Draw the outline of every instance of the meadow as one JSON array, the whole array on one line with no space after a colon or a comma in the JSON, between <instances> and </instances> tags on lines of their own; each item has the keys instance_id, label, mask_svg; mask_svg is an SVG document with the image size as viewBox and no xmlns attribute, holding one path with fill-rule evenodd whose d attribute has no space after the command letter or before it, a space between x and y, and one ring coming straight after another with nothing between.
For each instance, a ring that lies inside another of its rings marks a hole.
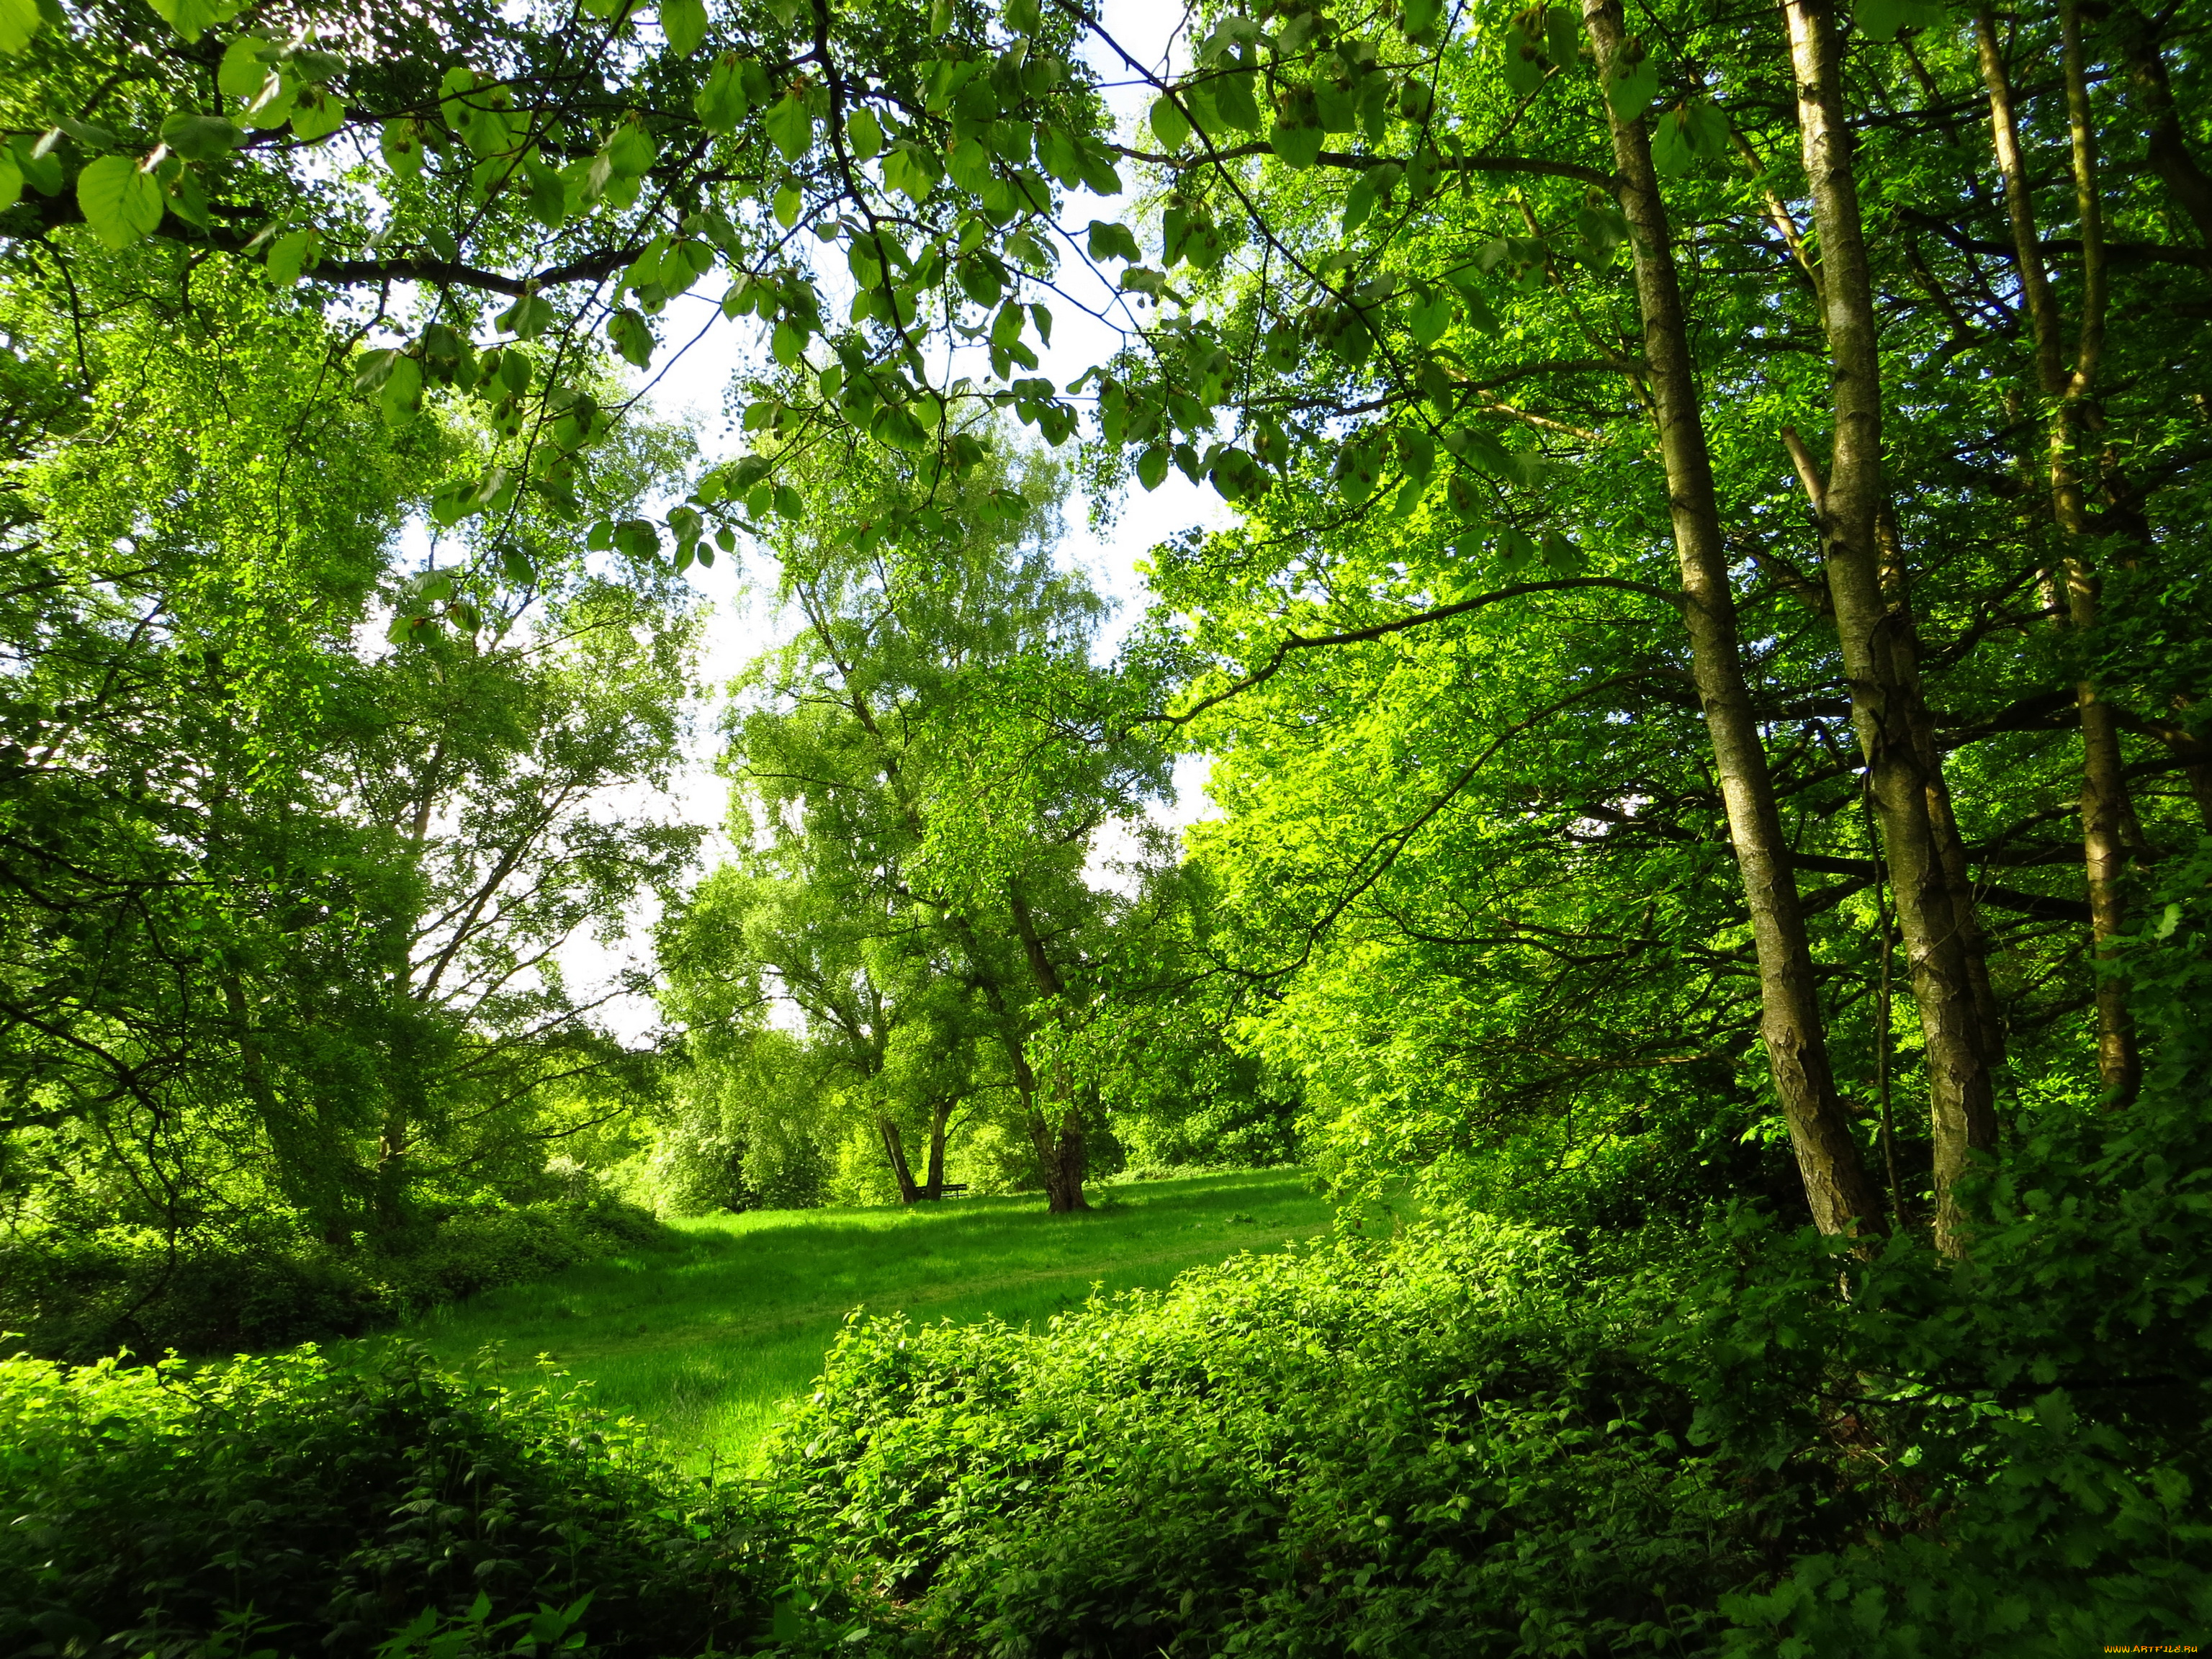
<instances>
[{"instance_id":1,"label":"meadow","mask_svg":"<svg viewBox=\"0 0 2212 1659\"><path fill-rule=\"evenodd\" d=\"M1241 1251L1267 1252L1328 1231L1332 1211L1304 1170L1267 1170L1094 1186L1091 1212L1050 1217L1035 1195L957 1199L914 1209L769 1211L675 1220L661 1243L433 1310L405 1328L447 1366L465 1365L489 1349L501 1369L525 1370L544 1357L594 1385L601 1405L651 1425L678 1462L694 1468L748 1467L762 1437L787 1403L805 1396L843 1322L856 1312L967 1323L990 1319L1036 1327L1103 1292L1164 1288L1187 1268L1218 1264Z\"/></svg>"}]
</instances>

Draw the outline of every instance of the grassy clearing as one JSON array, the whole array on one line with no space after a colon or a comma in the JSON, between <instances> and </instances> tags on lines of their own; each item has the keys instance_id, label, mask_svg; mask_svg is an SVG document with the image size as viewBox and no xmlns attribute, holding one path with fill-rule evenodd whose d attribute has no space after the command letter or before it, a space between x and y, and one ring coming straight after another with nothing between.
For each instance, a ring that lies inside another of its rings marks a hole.
<instances>
[{"instance_id":1,"label":"grassy clearing","mask_svg":"<svg viewBox=\"0 0 2212 1659\"><path fill-rule=\"evenodd\" d=\"M1052 1218L1036 1197L959 1200L922 1208L759 1212L680 1221L671 1245L598 1261L432 1311L406 1330L450 1364L495 1346L503 1364L522 1367L543 1353L596 1384L602 1404L652 1423L685 1462L743 1465L785 1402L806 1392L843 1319L854 1310L965 1322L994 1316L1012 1324L1042 1321L1086 1299L1095 1284L1107 1291L1165 1286L1181 1271L1325 1231L1331 1213L1302 1171L1269 1170L1096 1188L1093 1213Z\"/></svg>"}]
</instances>

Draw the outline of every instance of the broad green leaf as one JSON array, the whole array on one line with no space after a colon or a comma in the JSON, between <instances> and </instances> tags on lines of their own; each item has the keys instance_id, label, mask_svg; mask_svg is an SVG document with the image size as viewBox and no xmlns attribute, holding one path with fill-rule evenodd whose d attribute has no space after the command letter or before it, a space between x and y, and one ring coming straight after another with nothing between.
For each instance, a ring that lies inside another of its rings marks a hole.
<instances>
[{"instance_id":1,"label":"broad green leaf","mask_svg":"<svg viewBox=\"0 0 2212 1659\"><path fill-rule=\"evenodd\" d=\"M1632 122L1643 114L1659 94L1658 65L1646 53L1639 40L1632 39L1614 58L1611 72L1604 81L1604 94L1615 117L1623 123Z\"/></svg>"},{"instance_id":2,"label":"broad green leaf","mask_svg":"<svg viewBox=\"0 0 2212 1659\"><path fill-rule=\"evenodd\" d=\"M405 423L419 405L423 383L421 362L412 356L397 356L382 386L380 401L386 422L396 426Z\"/></svg>"},{"instance_id":3,"label":"broad green leaf","mask_svg":"<svg viewBox=\"0 0 2212 1659\"><path fill-rule=\"evenodd\" d=\"M641 369L649 367L653 348L653 336L643 315L633 308L623 307L611 316L606 326L607 337L622 357Z\"/></svg>"},{"instance_id":4,"label":"broad green leaf","mask_svg":"<svg viewBox=\"0 0 2212 1659\"><path fill-rule=\"evenodd\" d=\"M160 133L161 142L186 160L198 161L214 161L229 153L243 140L243 132L235 124L220 116L181 112L170 115L163 123Z\"/></svg>"},{"instance_id":5,"label":"broad green leaf","mask_svg":"<svg viewBox=\"0 0 2212 1659\"><path fill-rule=\"evenodd\" d=\"M25 185L47 197L58 195L64 186L64 174L59 158L49 150L41 155L38 141L27 135L17 135L8 140L7 147L19 170Z\"/></svg>"},{"instance_id":6,"label":"broad green leaf","mask_svg":"<svg viewBox=\"0 0 2212 1659\"><path fill-rule=\"evenodd\" d=\"M0 149L0 211L12 207L21 198L24 185L23 174L12 153Z\"/></svg>"},{"instance_id":7,"label":"broad green leaf","mask_svg":"<svg viewBox=\"0 0 2212 1659\"><path fill-rule=\"evenodd\" d=\"M801 194L795 184L787 183L775 192L772 205L774 216L778 224L786 229L792 228L797 222L802 204Z\"/></svg>"},{"instance_id":8,"label":"broad green leaf","mask_svg":"<svg viewBox=\"0 0 2212 1659\"><path fill-rule=\"evenodd\" d=\"M1290 167L1302 170L1316 166L1323 146L1324 136L1318 126L1291 125L1279 120L1270 131L1269 142L1273 152Z\"/></svg>"},{"instance_id":9,"label":"broad green leaf","mask_svg":"<svg viewBox=\"0 0 2212 1659\"><path fill-rule=\"evenodd\" d=\"M313 228L301 228L280 235L270 244L266 258L266 270L270 281L276 287L288 289L296 284L304 271L314 262L318 239Z\"/></svg>"},{"instance_id":10,"label":"broad green leaf","mask_svg":"<svg viewBox=\"0 0 2212 1659\"><path fill-rule=\"evenodd\" d=\"M1154 101L1150 111L1150 125L1152 131L1164 148L1170 151L1179 149L1188 137L1190 131L1189 121L1171 96L1164 95Z\"/></svg>"},{"instance_id":11,"label":"broad green leaf","mask_svg":"<svg viewBox=\"0 0 2212 1659\"><path fill-rule=\"evenodd\" d=\"M397 348L367 351L361 356L352 383L355 391L364 394L380 390L388 381L403 355Z\"/></svg>"},{"instance_id":12,"label":"broad green leaf","mask_svg":"<svg viewBox=\"0 0 2212 1659\"><path fill-rule=\"evenodd\" d=\"M660 0L659 9L661 28L672 49L680 56L690 57L703 42L708 29L708 19L704 0Z\"/></svg>"},{"instance_id":13,"label":"broad green leaf","mask_svg":"<svg viewBox=\"0 0 2212 1659\"><path fill-rule=\"evenodd\" d=\"M864 106L852 111L846 122L846 137L853 155L860 161L866 161L873 159L883 149L883 134L878 118L872 110Z\"/></svg>"},{"instance_id":14,"label":"broad green leaf","mask_svg":"<svg viewBox=\"0 0 2212 1659\"><path fill-rule=\"evenodd\" d=\"M795 90L789 91L769 108L763 125L771 141L786 161L795 161L804 156L813 141L813 122L803 97Z\"/></svg>"},{"instance_id":15,"label":"broad green leaf","mask_svg":"<svg viewBox=\"0 0 2212 1659\"><path fill-rule=\"evenodd\" d=\"M1730 132L1729 122L1718 106L1708 99L1697 99L1686 105L1684 136L1692 154L1705 159L1717 159L1727 154Z\"/></svg>"},{"instance_id":16,"label":"broad green leaf","mask_svg":"<svg viewBox=\"0 0 2212 1659\"><path fill-rule=\"evenodd\" d=\"M272 131L287 124L301 88L295 80L273 67L267 74L259 90L246 104L240 115L243 124L258 131Z\"/></svg>"},{"instance_id":17,"label":"broad green leaf","mask_svg":"<svg viewBox=\"0 0 2212 1659\"><path fill-rule=\"evenodd\" d=\"M236 37L228 44L217 71L217 88L224 96L249 100L259 94L267 78L270 68L260 54L270 44L260 36L250 33Z\"/></svg>"},{"instance_id":18,"label":"broad green leaf","mask_svg":"<svg viewBox=\"0 0 2212 1659\"><path fill-rule=\"evenodd\" d=\"M807 338L806 333L788 319L779 323L772 332L771 350L777 362L782 367L790 368L796 364L803 354Z\"/></svg>"},{"instance_id":19,"label":"broad green leaf","mask_svg":"<svg viewBox=\"0 0 2212 1659\"><path fill-rule=\"evenodd\" d=\"M1679 177L1687 173L1696 161L1687 137L1688 118L1686 109L1679 106L1661 115L1654 124L1651 137L1651 152L1656 170L1665 177Z\"/></svg>"},{"instance_id":20,"label":"broad green leaf","mask_svg":"<svg viewBox=\"0 0 2212 1659\"><path fill-rule=\"evenodd\" d=\"M240 9L238 0L149 0L154 10L175 29L188 43L196 43L205 31L233 19Z\"/></svg>"},{"instance_id":21,"label":"broad green leaf","mask_svg":"<svg viewBox=\"0 0 2212 1659\"><path fill-rule=\"evenodd\" d=\"M509 332L522 339L535 338L555 323L555 313L551 302L535 292L527 294L495 319L495 326L501 331Z\"/></svg>"},{"instance_id":22,"label":"broad green leaf","mask_svg":"<svg viewBox=\"0 0 2212 1659\"><path fill-rule=\"evenodd\" d=\"M1141 258L1140 247L1133 232L1121 223L1093 220L1089 223L1087 246L1090 257L1095 260L1115 258L1134 263Z\"/></svg>"},{"instance_id":23,"label":"broad green leaf","mask_svg":"<svg viewBox=\"0 0 2212 1659\"><path fill-rule=\"evenodd\" d=\"M1170 454L1165 447L1155 445L1146 449L1139 458L1136 467L1139 482L1148 493L1155 490L1164 480Z\"/></svg>"},{"instance_id":24,"label":"broad green leaf","mask_svg":"<svg viewBox=\"0 0 2212 1659\"><path fill-rule=\"evenodd\" d=\"M532 154L524 161L525 206L531 217L549 228L558 228L568 217L568 190L561 173Z\"/></svg>"},{"instance_id":25,"label":"broad green leaf","mask_svg":"<svg viewBox=\"0 0 2212 1659\"><path fill-rule=\"evenodd\" d=\"M1239 131L1257 132L1262 125L1254 93L1255 70L1239 70L1212 76L1206 83L1213 107L1222 125Z\"/></svg>"},{"instance_id":26,"label":"broad green leaf","mask_svg":"<svg viewBox=\"0 0 2212 1659\"><path fill-rule=\"evenodd\" d=\"M657 149L650 136L638 122L632 120L621 124L603 150L615 178L640 178L648 172L658 159Z\"/></svg>"},{"instance_id":27,"label":"broad green leaf","mask_svg":"<svg viewBox=\"0 0 2212 1659\"><path fill-rule=\"evenodd\" d=\"M165 210L161 185L152 175L141 171L136 161L125 156L107 155L88 163L77 177L76 197L86 221L103 245L117 252L151 234L158 228Z\"/></svg>"},{"instance_id":28,"label":"broad green leaf","mask_svg":"<svg viewBox=\"0 0 2212 1659\"><path fill-rule=\"evenodd\" d=\"M1425 348L1433 346L1447 331L1454 318L1455 309L1447 290L1417 288L1407 313L1407 325L1416 342Z\"/></svg>"},{"instance_id":29,"label":"broad green leaf","mask_svg":"<svg viewBox=\"0 0 2212 1659\"><path fill-rule=\"evenodd\" d=\"M634 560L645 561L658 556L661 544L659 529L652 521L641 518L621 520L613 527L612 538L615 550Z\"/></svg>"},{"instance_id":30,"label":"broad green leaf","mask_svg":"<svg viewBox=\"0 0 2212 1659\"><path fill-rule=\"evenodd\" d=\"M0 53L13 55L22 52L40 27L42 20L36 0L0 0Z\"/></svg>"},{"instance_id":31,"label":"broad green leaf","mask_svg":"<svg viewBox=\"0 0 2212 1659\"><path fill-rule=\"evenodd\" d=\"M750 106L744 71L747 63L732 53L726 53L717 61L694 100L694 106L702 125L710 132L726 136L734 131Z\"/></svg>"},{"instance_id":32,"label":"broad green leaf","mask_svg":"<svg viewBox=\"0 0 2212 1659\"><path fill-rule=\"evenodd\" d=\"M401 118L385 122L380 135L380 147L384 161L396 176L412 179L420 176L424 159L419 126L413 119Z\"/></svg>"}]
</instances>

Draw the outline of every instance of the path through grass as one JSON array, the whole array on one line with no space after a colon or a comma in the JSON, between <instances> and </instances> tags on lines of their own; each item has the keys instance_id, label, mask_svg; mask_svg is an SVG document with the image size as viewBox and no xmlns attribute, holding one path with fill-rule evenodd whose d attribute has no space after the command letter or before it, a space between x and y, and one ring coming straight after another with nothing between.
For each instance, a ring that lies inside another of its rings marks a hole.
<instances>
[{"instance_id":1,"label":"path through grass","mask_svg":"<svg viewBox=\"0 0 2212 1659\"><path fill-rule=\"evenodd\" d=\"M1270 1170L1094 1188L1095 1212L1062 1218L1045 1214L1039 1197L954 1200L923 1208L760 1212L679 1221L667 1246L602 1260L434 1310L407 1330L453 1364L495 1344L503 1364L524 1367L545 1352L576 1375L594 1380L603 1405L655 1424L684 1462L744 1462L784 1402L806 1390L849 1310L935 1319L1036 1322L1083 1302L1098 1283L1108 1291L1164 1286L1183 1270L1325 1231L1330 1213L1302 1171Z\"/></svg>"}]
</instances>

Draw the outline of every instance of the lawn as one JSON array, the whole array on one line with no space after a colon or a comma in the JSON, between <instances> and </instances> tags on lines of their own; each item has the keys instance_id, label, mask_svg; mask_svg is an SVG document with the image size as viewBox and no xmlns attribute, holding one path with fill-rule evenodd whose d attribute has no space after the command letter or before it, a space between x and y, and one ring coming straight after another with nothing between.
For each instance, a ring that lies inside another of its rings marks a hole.
<instances>
[{"instance_id":1,"label":"lawn","mask_svg":"<svg viewBox=\"0 0 2212 1659\"><path fill-rule=\"evenodd\" d=\"M1050 1217L1037 1196L954 1200L915 1209L764 1212L678 1221L666 1245L599 1261L430 1311L406 1330L453 1364L494 1346L503 1365L528 1366L542 1353L595 1384L602 1404L653 1424L685 1464L744 1465L785 1401L805 1392L842 1322L854 1308L927 1320L1042 1322L1092 1292L1163 1287L1182 1271L1326 1231L1331 1213L1304 1171L1267 1170L1094 1187L1091 1213Z\"/></svg>"}]
</instances>

